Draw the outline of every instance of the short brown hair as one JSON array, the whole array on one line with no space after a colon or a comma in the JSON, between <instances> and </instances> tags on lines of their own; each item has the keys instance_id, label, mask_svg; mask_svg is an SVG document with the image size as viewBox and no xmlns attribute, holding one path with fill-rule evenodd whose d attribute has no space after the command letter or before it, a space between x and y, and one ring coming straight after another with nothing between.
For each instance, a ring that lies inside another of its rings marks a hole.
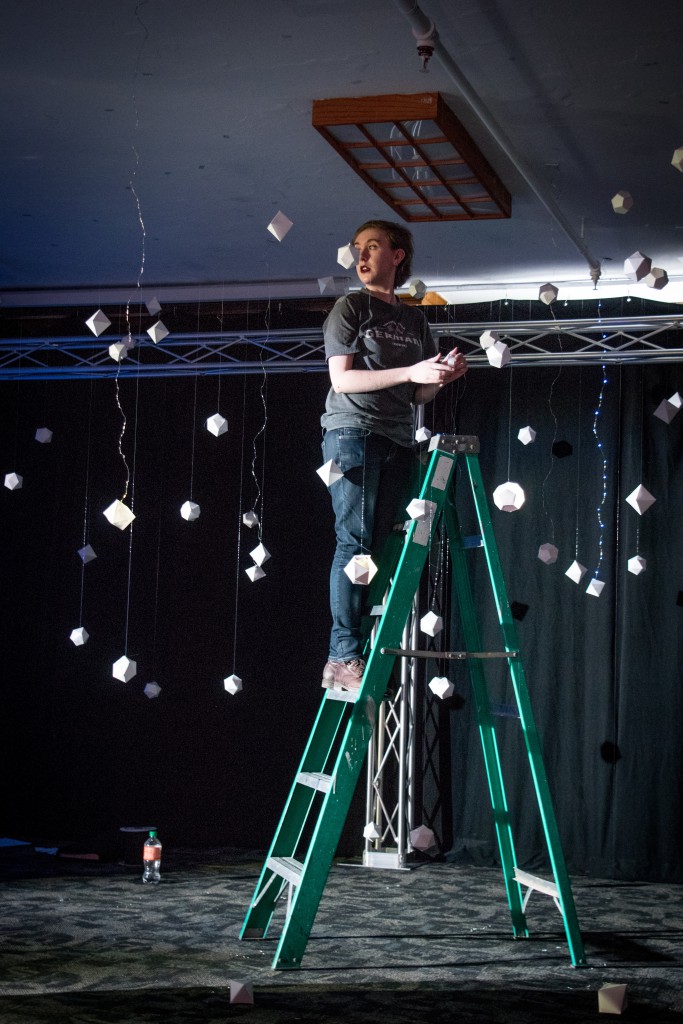
<instances>
[{"instance_id":1,"label":"short brown hair","mask_svg":"<svg viewBox=\"0 0 683 1024\"><path fill-rule=\"evenodd\" d=\"M361 225L355 232L353 236L353 242L361 232L368 229L381 230L386 236L392 249L403 249L405 253L403 260L397 265L394 283L395 287L399 287L405 283L411 275L412 269L412 260L414 252L414 247L412 235L408 229L397 223L383 220L369 220Z\"/></svg>"}]
</instances>

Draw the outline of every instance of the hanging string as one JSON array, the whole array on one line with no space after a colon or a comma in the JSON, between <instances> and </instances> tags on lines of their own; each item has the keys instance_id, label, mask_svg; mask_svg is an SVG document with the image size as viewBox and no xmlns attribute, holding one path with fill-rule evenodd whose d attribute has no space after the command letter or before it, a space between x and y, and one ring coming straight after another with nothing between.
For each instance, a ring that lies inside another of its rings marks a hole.
<instances>
[{"instance_id":1,"label":"hanging string","mask_svg":"<svg viewBox=\"0 0 683 1024\"><path fill-rule=\"evenodd\" d=\"M194 378L194 391L193 406L192 429L191 454L190 492L189 499L193 501L193 486L194 474L195 452L196 424L197 394L198 376L196 372Z\"/></svg>"},{"instance_id":2,"label":"hanging string","mask_svg":"<svg viewBox=\"0 0 683 1024\"><path fill-rule=\"evenodd\" d=\"M251 474L256 488L256 498L254 504L254 510L258 510L258 530L259 542L262 542L264 513L263 498L263 491L265 484L265 446L267 423L267 403L266 399L267 383L267 375L263 358L263 346L260 347L260 357L262 376L259 392L263 411L263 420L260 428L253 438L252 449ZM257 441L263 434L263 453L261 473L261 481L259 481L256 471L257 457ZM269 338L271 302L270 297L268 297L264 320L266 333L266 342Z\"/></svg>"},{"instance_id":3,"label":"hanging string","mask_svg":"<svg viewBox=\"0 0 683 1024\"><path fill-rule=\"evenodd\" d=\"M511 365L509 376L509 394L508 427L508 452L507 475L506 479L510 482L511 476L511 447L512 425L512 398L513 370Z\"/></svg>"},{"instance_id":4,"label":"hanging string","mask_svg":"<svg viewBox=\"0 0 683 1024\"><path fill-rule=\"evenodd\" d=\"M238 512L237 517L237 550L235 580L235 605L233 639L233 673L236 673L238 625L239 619L239 592L242 522L242 509L245 455L246 419L246 397L247 375L243 373L242 414L240 468ZM247 331L248 329L249 308L247 302ZM248 354L248 346L245 341L245 358Z\"/></svg>"},{"instance_id":5,"label":"hanging string","mask_svg":"<svg viewBox=\"0 0 683 1024\"><path fill-rule=\"evenodd\" d=\"M84 513L82 547L86 548L88 537L89 503L89 488L91 445L92 416L93 398L93 389L94 383L92 378L90 382L88 413L87 444L86 469L84 507ZM82 559L81 572L80 600L79 607L79 625L82 625L83 621L84 589L85 569L86 561Z\"/></svg>"},{"instance_id":6,"label":"hanging string","mask_svg":"<svg viewBox=\"0 0 683 1024\"><path fill-rule=\"evenodd\" d=\"M576 526L575 543L575 559L578 560L579 533L579 506L581 475L581 430L582 408L582 395L583 369L579 368L579 393L578 412L577 441L576 486L576 499L575 522Z\"/></svg>"},{"instance_id":7,"label":"hanging string","mask_svg":"<svg viewBox=\"0 0 683 1024\"><path fill-rule=\"evenodd\" d=\"M128 651L128 636L129 632L131 584L132 580L132 568L133 530L134 522L130 522L129 531L128 572L125 623L124 653ZM140 366L138 363L138 371L136 377L134 412L133 449L133 479L130 507L133 512L135 503L135 472L137 452L138 411L139 399Z\"/></svg>"},{"instance_id":8,"label":"hanging string","mask_svg":"<svg viewBox=\"0 0 683 1024\"><path fill-rule=\"evenodd\" d=\"M152 677L156 679L157 669L157 633L159 598L160 564L162 525L162 517L160 512L158 519L156 549L155 588L154 597L153 627L152 638ZM160 461L161 466L165 466L165 446L166 434L165 430L162 434L162 447ZM162 471L159 498L159 508L163 508L164 484L164 477ZM163 407L166 408L167 386L164 378L163 387Z\"/></svg>"},{"instance_id":9,"label":"hanging string","mask_svg":"<svg viewBox=\"0 0 683 1024\"><path fill-rule=\"evenodd\" d=\"M557 439L558 425L558 420L553 407L553 401L554 391L562 373L562 361L560 361L557 373L551 384L548 400L548 407L554 426L551 447L550 467L543 481L541 490L543 514L550 524L550 539L554 544L555 536L555 530L554 519L548 510L546 502L546 486L554 468L554 458L553 449ZM562 335L551 303L549 307L553 319L558 329L559 353L563 353L562 342Z\"/></svg>"},{"instance_id":10,"label":"hanging string","mask_svg":"<svg viewBox=\"0 0 683 1024\"><path fill-rule=\"evenodd\" d=\"M601 384L597 406L594 411L592 431L598 452L601 457L602 469L601 477L602 487L600 503L596 508L599 531L598 543L599 555L596 569L593 577L598 580L604 556L604 544L605 524L603 518L603 512L607 497L607 467L608 463L599 429L600 420L606 387L609 382L606 371L606 365L603 361L601 368ZM598 300L598 323L601 319L601 302ZM603 332L603 344L607 336Z\"/></svg>"},{"instance_id":11,"label":"hanging string","mask_svg":"<svg viewBox=\"0 0 683 1024\"><path fill-rule=\"evenodd\" d=\"M643 446L644 424L644 373L641 365L640 370L640 470L638 479L641 483L643 479ZM640 516L638 516L636 526L636 554L640 553L640 544L639 540L640 534Z\"/></svg>"}]
</instances>

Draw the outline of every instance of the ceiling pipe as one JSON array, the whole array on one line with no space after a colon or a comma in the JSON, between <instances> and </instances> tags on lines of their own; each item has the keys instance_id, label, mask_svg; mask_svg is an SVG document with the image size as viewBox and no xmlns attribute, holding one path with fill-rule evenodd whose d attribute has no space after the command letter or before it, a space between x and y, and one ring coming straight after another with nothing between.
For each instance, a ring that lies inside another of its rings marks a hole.
<instances>
[{"instance_id":1,"label":"ceiling pipe","mask_svg":"<svg viewBox=\"0 0 683 1024\"><path fill-rule=\"evenodd\" d=\"M431 54L426 53L431 47L447 72L471 108L521 175L554 220L588 263L591 279L596 287L601 274L601 262L590 253L583 239L571 225L544 185L515 149L512 142L474 90L440 39L432 20L427 17L414 0L394 0L395 5L407 16L416 39L423 72Z\"/></svg>"}]
</instances>

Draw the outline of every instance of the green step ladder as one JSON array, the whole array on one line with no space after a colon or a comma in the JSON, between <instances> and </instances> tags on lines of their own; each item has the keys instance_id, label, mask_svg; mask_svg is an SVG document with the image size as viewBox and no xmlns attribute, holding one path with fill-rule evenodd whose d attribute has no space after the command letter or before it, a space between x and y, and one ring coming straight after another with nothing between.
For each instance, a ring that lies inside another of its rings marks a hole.
<instances>
[{"instance_id":1,"label":"green step ladder","mask_svg":"<svg viewBox=\"0 0 683 1024\"><path fill-rule=\"evenodd\" d=\"M383 612L375 629L371 649L366 649L367 664L359 694L325 689L321 705L240 933L240 939L264 939L279 900L286 898L285 918L272 965L274 969L299 969L396 657L425 657L468 662L514 938L529 937L525 914L528 899L534 890L552 897L562 916L573 966L585 965L583 944L543 763L540 743L532 714L514 621L511 615L479 465L477 437L454 435L435 435L430 442L431 455L418 497L430 503L426 518L412 521L403 535L390 536L368 598L386 593ZM516 863L512 832L484 667L487 658L505 658L509 668L553 874L554 882L520 870ZM455 592L466 650L461 652L421 652L400 649L401 639L440 518L449 539ZM501 652L483 652L454 497L455 466L459 457L464 458L476 510L504 648Z\"/></svg>"}]
</instances>

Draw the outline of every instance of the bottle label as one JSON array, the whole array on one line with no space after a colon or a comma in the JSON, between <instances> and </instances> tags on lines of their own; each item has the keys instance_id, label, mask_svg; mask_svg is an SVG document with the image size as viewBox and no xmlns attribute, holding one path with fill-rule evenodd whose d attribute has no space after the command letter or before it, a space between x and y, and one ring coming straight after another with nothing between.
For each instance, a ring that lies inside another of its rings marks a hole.
<instances>
[{"instance_id":1,"label":"bottle label","mask_svg":"<svg viewBox=\"0 0 683 1024\"><path fill-rule=\"evenodd\" d=\"M161 859L161 848L157 846L148 846L146 844L143 848L143 861L155 861Z\"/></svg>"}]
</instances>

